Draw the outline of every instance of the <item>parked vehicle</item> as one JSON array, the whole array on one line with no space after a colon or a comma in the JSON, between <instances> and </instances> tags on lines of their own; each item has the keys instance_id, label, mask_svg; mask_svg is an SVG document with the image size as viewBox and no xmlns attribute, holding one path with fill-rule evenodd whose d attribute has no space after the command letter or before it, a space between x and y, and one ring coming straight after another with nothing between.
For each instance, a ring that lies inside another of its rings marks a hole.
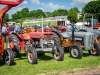
<instances>
[{"instance_id":1,"label":"parked vehicle","mask_svg":"<svg viewBox=\"0 0 100 75\"><path fill-rule=\"evenodd\" d=\"M49 52L53 55L54 59L56 59L58 61L62 61L64 57L64 51L60 45L61 44L57 43L58 42L54 40L54 34L55 33L51 32L50 28L43 28L43 25L41 29L40 26L38 29L38 26L36 30L35 30L31 28L26 29L28 28L22 30L21 34L12 33L9 37L8 40L9 38L9 44L8 44L13 51L14 51L14 55L17 56L19 55L20 50L26 51L27 55L28 62L32 64L38 63L37 62L37 54L41 54L44 53Z\"/></svg>"},{"instance_id":2,"label":"parked vehicle","mask_svg":"<svg viewBox=\"0 0 100 75\"><path fill-rule=\"evenodd\" d=\"M100 55L100 44L98 43L100 39L100 38L95 37L96 33L93 33L96 31L93 31L93 25L92 28L88 29L86 29L91 31L89 32L88 30L88 33L85 29L85 32L84 29L77 32L74 32L74 28L71 33L70 30L68 33L68 31L60 33L61 34L57 33L59 32L53 31L57 37L56 36L57 40L59 38L58 42L62 45L61 46L67 49L69 49L70 56L74 58L80 58L78 59L82 58L83 54L83 50L88 50L89 54L95 55L98 56Z\"/></svg>"},{"instance_id":3,"label":"parked vehicle","mask_svg":"<svg viewBox=\"0 0 100 75\"><path fill-rule=\"evenodd\" d=\"M6 65L13 65L14 61L14 55L12 50L8 47L4 50L4 36L3 38L2 34L0 34L0 61L3 60ZM0 4L6 5L8 6L6 6L0 10L0 15L1 13L0 18L0 31L3 31L2 30L3 18L5 13L11 8L20 4L20 2L21 4L23 0L20 0L16 2L6 1L2 1L4 0L0 1ZM1 33L3 32L0 32Z\"/></svg>"}]
</instances>

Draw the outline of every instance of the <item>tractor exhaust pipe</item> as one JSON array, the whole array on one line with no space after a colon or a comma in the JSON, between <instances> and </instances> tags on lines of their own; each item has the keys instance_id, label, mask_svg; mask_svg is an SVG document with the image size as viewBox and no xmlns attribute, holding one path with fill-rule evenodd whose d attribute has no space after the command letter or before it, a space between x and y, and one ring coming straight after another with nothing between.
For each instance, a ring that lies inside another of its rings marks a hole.
<instances>
[{"instance_id":1,"label":"tractor exhaust pipe","mask_svg":"<svg viewBox=\"0 0 100 75\"><path fill-rule=\"evenodd\" d=\"M74 23L72 26L72 41L74 41Z\"/></svg>"}]
</instances>

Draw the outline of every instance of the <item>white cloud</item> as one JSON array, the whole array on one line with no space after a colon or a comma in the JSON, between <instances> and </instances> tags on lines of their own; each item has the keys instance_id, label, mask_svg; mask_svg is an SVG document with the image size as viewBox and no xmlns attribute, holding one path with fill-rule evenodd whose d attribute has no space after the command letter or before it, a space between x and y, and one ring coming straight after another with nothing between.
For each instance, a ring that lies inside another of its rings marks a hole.
<instances>
[{"instance_id":1,"label":"white cloud","mask_svg":"<svg viewBox=\"0 0 100 75\"><path fill-rule=\"evenodd\" d=\"M52 2L48 4L45 6L53 9L65 8L65 6L61 6L58 4L53 4Z\"/></svg>"},{"instance_id":2,"label":"white cloud","mask_svg":"<svg viewBox=\"0 0 100 75\"><path fill-rule=\"evenodd\" d=\"M42 8L38 8L41 9L43 11L45 10Z\"/></svg>"},{"instance_id":3,"label":"white cloud","mask_svg":"<svg viewBox=\"0 0 100 75\"><path fill-rule=\"evenodd\" d=\"M71 5L75 5L79 4L82 5L80 4L85 4L91 1L94 1L92 0L73 0L71 4Z\"/></svg>"},{"instance_id":4,"label":"white cloud","mask_svg":"<svg viewBox=\"0 0 100 75\"><path fill-rule=\"evenodd\" d=\"M54 4L51 2L47 4L43 3L42 3L38 0L29 0L34 4L38 4L48 8L56 9L61 8L65 8L65 6L61 6L58 4Z\"/></svg>"},{"instance_id":5,"label":"white cloud","mask_svg":"<svg viewBox=\"0 0 100 75\"><path fill-rule=\"evenodd\" d=\"M28 2L27 1L23 1L22 5L23 4L28 4Z\"/></svg>"},{"instance_id":6,"label":"white cloud","mask_svg":"<svg viewBox=\"0 0 100 75\"><path fill-rule=\"evenodd\" d=\"M34 4L40 4L40 1L38 0L29 0Z\"/></svg>"}]
</instances>

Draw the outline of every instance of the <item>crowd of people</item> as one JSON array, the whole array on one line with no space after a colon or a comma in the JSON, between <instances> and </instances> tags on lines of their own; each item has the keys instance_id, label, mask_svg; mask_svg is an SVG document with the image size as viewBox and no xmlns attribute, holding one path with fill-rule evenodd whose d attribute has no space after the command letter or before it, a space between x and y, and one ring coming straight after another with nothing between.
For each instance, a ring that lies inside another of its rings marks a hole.
<instances>
[{"instance_id":1,"label":"crowd of people","mask_svg":"<svg viewBox=\"0 0 100 75\"><path fill-rule=\"evenodd\" d=\"M70 31L72 31L73 28L75 32L79 31L80 29L81 28L77 26L79 25L74 25L74 26L70 24L67 24L66 28L68 28L65 30Z\"/></svg>"},{"instance_id":2,"label":"crowd of people","mask_svg":"<svg viewBox=\"0 0 100 75\"><path fill-rule=\"evenodd\" d=\"M5 26L3 23L2 30L2 34L4 37L5 43L6 41L6 36L10 35L12 32L18 33L19 35L20 31L20 27L16 24L18 23L13 23L13 24L9 26L7 22Z\"/></svg>"}]
</instances>

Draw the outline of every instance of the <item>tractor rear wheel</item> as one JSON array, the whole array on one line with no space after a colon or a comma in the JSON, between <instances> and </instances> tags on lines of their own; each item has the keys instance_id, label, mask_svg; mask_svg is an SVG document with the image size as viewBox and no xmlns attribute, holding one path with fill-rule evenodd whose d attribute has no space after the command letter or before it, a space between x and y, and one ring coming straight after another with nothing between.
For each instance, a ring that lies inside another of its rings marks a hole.
<instances>
[{"instance_id":1,"label":"tractor rear wheel","mask_svg":"<svg viewBox=\"0 0 100 75\"><path fill-rule=\"evenodd\" d=\"M83 51L80 45L76 44L73 44L69 49L70 56L73 58L81 59L83 55Z\"/></svg>"},{"instance_id":2,"label":"tractor rear wheel","mask_svg":"<svg viewBox=\"0 0 100 75\"><path fill-rule=\"evenodd\" d=\"M60 37L59 33L54 32L54 41L55 41L60 44Z\"/></svg>"},{"instance_id":3,"label":"tractor rear wheel","mask_svg":"<svg viewBox=\"0 0 100 75\"><path fill-rule=\"evenodd\" d=\"M37 62L37 54L36 50L32 47L29 47L27 51L27 59L30 64L36 64Z\"/></svg>"},{"instance_id":4,"label":"tractor rear wheel","mask_svg":"<svg viewBox=\"0 0 100 75\"><path fill-rule=\"evenodd\" d=\"M16 35L12 34L8 37L8 40L10 44L9 44L11 49L12 49L14 53L14 57L18 57L19 56L20 48L19 41Z\"/></svg>"},{"instance_id":5,"label":"tractor rear wheel","mask_svg":"<svg viewBox=\"0 0 100 75\"><path fill-rule=\"evenodd\" d=\"M93 55L98 56L100 55L100 45L98 43L94 42L94 49L96 50L92 51L94 50L89 50L89 54Z\"/></svg>"},{"instance_id":6,"label":"tractor rear wheel","mask_svg":"<svg viewBox=\"0 0 100 75\"><path fill-rule=\"evenodd\" d=\"M58 45L54 47L53 55L54 59L56 59L58 61L62 61L64 57L64 51L60 45Z\"/></svg>"},{"instance_id":7,"label":"tractor rear wheel","mask_svg":"<svg viewBox=\"0 0 100 75\"><path fill-rule=\"evenodd\" d=\"M13 65L14 61L14 56L13 52L9 47L8 49L4 51L3 56L3 60L6 65Z\"/></svg>"}]
</instances>

